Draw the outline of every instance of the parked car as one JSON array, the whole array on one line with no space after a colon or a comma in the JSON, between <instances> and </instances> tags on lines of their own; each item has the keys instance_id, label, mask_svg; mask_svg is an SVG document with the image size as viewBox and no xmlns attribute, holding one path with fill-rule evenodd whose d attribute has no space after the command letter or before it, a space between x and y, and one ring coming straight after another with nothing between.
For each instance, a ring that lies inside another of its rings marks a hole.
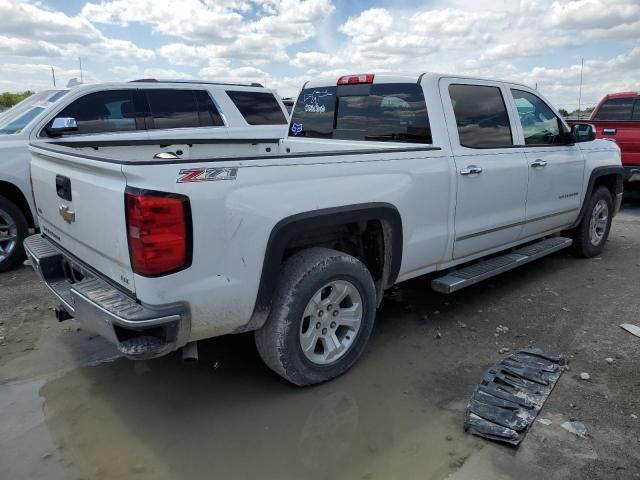
<instances>
[{"instance_id":1,"label":"parked car","mask_svg":"<svg viewBox=\"0 0 640 480\"><path fill-rule=\"evenodd\" d=\"M57 102L68 93L68 89L54 89L37 93L25 99L0 115L0 154L3 158L0 162L0 272L6 271L23 258L22 243L26 237L30 228L35 228L37 224L36 215L32 207L32 197L29 179L29 163L28 140L32 128L45 113L48 108Z\"/></svg>"},{"instance_id":2,"label":"parked car","mask_svg":"<svg viewBox=\"0 0 640 480\"><path fill-rule=\"evenodd\" d=\"M258 351L268 366L294 384L305 385L326 381L347 371L362 355L372 331L376 311L387 287L432 272L434 290L449 293L571 245L576 255L591 257L601 254L621 200L623 171L618 146L585 133L578 140L548 102L535 90L520 84L434 74L415 76L365 74L308 82L297 99L287 138L256 150L240 143L233 150L220 152L220 141L204 140L197 155L182 159L156 155L159 146L141 153L129 142L116 142L110 151L102 151L108 140L85 141L80 148L32 136L32 175L42 234L29 237L24 244L35 268L61 302L58 318L72 317L110 341L127 357L137 359L156 357L183 347L183 356L194 359L198 339L253 330Z\"/></svg>"},{"instance_id":3,"label":"parked car","mask_svg":"<svg viewBox=\"0 0 640 480\"><path fill-rule=\"evenodd\" d=\"M625 171L625 181L629 182L629 186L634 185L640 187L640 92L625 92L606 95L595 108L589 118L588 123L595 125L596 137L616 142L622 152L622 161ZM569 121L570 125L580 122Z\"/></svg>"},{"instance_id":4,"label":"parked car","mask_svg":"<svg viewBox=\"0 0 640 480\"><path fill-rule=\"evenodd\" d=\"M295 104L295 98L291 98L289 97L287 98L282 98L283 103L287 109L287 110L289 114L292 112L294 104Z\"/></svg>"},{"instance_id":5,"label":"parked car","mask_svg":"<svg viewBox=\"0 0 640 480\"><path fill-rule=\"evenodd\" d=\"M136 154L145 151L163 152L184 159L199 155L201 142L213 139L219 140L218 151L222 153L232 148L231 142L245 141L250 145L265 141L274 142L286 136L288 115L284 106L274 93L258 84L241 85L206 82L166 82L149 79L142 81L78 86L71 90L59 90L43 103L30 97L28 104L16 106L16 114L3 117L0 121L0 153L4 158L0 165L0 271L8 270L23 258L22 243L29 229L38 226L30 189L28 139L40 139L55 144L78 148L86 148L95 153L106 153L125 150L131 152L130 146L136 145Z\"/></svg>"}]
</instances>

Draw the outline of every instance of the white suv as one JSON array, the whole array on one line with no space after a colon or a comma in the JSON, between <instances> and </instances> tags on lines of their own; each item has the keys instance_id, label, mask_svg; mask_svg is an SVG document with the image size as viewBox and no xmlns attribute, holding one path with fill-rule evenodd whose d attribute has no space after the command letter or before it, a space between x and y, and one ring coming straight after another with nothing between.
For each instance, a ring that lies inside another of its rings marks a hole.
<instances>
[{"instance_id":1,"label":"white suv","mask_svg":"<svg viewBox=\"0 0 640 480\"><path fill-rule=\"evenodd\" d=\"M88 150L103 153L115 153L122 149L122 144L139 146L132 152L139 154L149 149L180 159L190 159L196 144L213 139L226 143L221 149L232 149L234 143L251 143L277 140L287 135L288 111L274 93L258 84L233 84L187 81L162 81L147 79L132 82L88 85L77 87L72 90L53 90L36 94L0 117L0 266L0 272L7 270L20 261L23 255L22 244L30 229L38 226L29 181L29 154L27 146L30 136L79 149L91 144Z\"/></svg>"}]
</instances>

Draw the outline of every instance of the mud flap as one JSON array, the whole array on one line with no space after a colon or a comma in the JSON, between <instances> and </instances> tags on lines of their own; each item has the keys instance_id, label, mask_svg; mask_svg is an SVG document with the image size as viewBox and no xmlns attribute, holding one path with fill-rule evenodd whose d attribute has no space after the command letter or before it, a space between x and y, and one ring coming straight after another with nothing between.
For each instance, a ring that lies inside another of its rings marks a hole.
<instances>
[{"instance_id":1,"label":"mud flap","mask_svg":"<svg viewBox=\"0 0 640 480\"><path fill-rule=\"evenodd\" d=\"M518 446L528 431L563 371L567 362L566 357L558 354L548 354L537 348L530 348L521 350L509 356L491 368L484 374L481 384L476 387L468 404L465 416L465 430L472 434L493 440Z\"/></svg>"}]
</instances>

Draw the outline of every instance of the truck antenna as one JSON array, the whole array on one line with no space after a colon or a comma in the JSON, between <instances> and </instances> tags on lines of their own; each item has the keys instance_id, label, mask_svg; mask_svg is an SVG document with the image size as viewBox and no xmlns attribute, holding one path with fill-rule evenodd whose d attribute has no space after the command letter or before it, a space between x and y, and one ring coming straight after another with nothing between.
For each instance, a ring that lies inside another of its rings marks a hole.
<instances>
[{"instance_id":1,"label":"truck antenna","mask_svg":"<svg viewBox=\"0 0 640 480\"><path fill-rule=\"evenodd\" d=\"M51 67L52 76L53 82L53 86L56 87L55 71L53 67Z\"/></svg>"},{"instance_id":2,"label":"truck antenna","mask_svg":"<svg viewBox=\"0 0 640 480\"><path fill-rule=\"evenodd\" d=\"M584 58L581 58L580 82L579 88L579 92L578 113L578 119L580 119L581 111L581 98L582 92L583 74Z\"/></svg>"}]
</instances>

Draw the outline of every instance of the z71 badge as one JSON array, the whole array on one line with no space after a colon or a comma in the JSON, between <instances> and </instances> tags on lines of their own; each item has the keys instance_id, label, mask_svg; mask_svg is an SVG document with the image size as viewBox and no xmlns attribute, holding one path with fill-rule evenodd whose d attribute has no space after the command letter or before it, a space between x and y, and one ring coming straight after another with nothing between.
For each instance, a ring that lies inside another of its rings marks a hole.
<instances>
[{"instance_id":1,"label":"z71 badge","mask_svg":"<svg viewBox=\"0 0 640 480\"><path fill-rule=\"evenodd\" d=\"M179 177L176 183L189 183L209 181L228 180L236 180L238 168L232 167L233 168L226 167L224 168L199 168L181 169L179 172Z\"/></svg>"}]
</instances>

